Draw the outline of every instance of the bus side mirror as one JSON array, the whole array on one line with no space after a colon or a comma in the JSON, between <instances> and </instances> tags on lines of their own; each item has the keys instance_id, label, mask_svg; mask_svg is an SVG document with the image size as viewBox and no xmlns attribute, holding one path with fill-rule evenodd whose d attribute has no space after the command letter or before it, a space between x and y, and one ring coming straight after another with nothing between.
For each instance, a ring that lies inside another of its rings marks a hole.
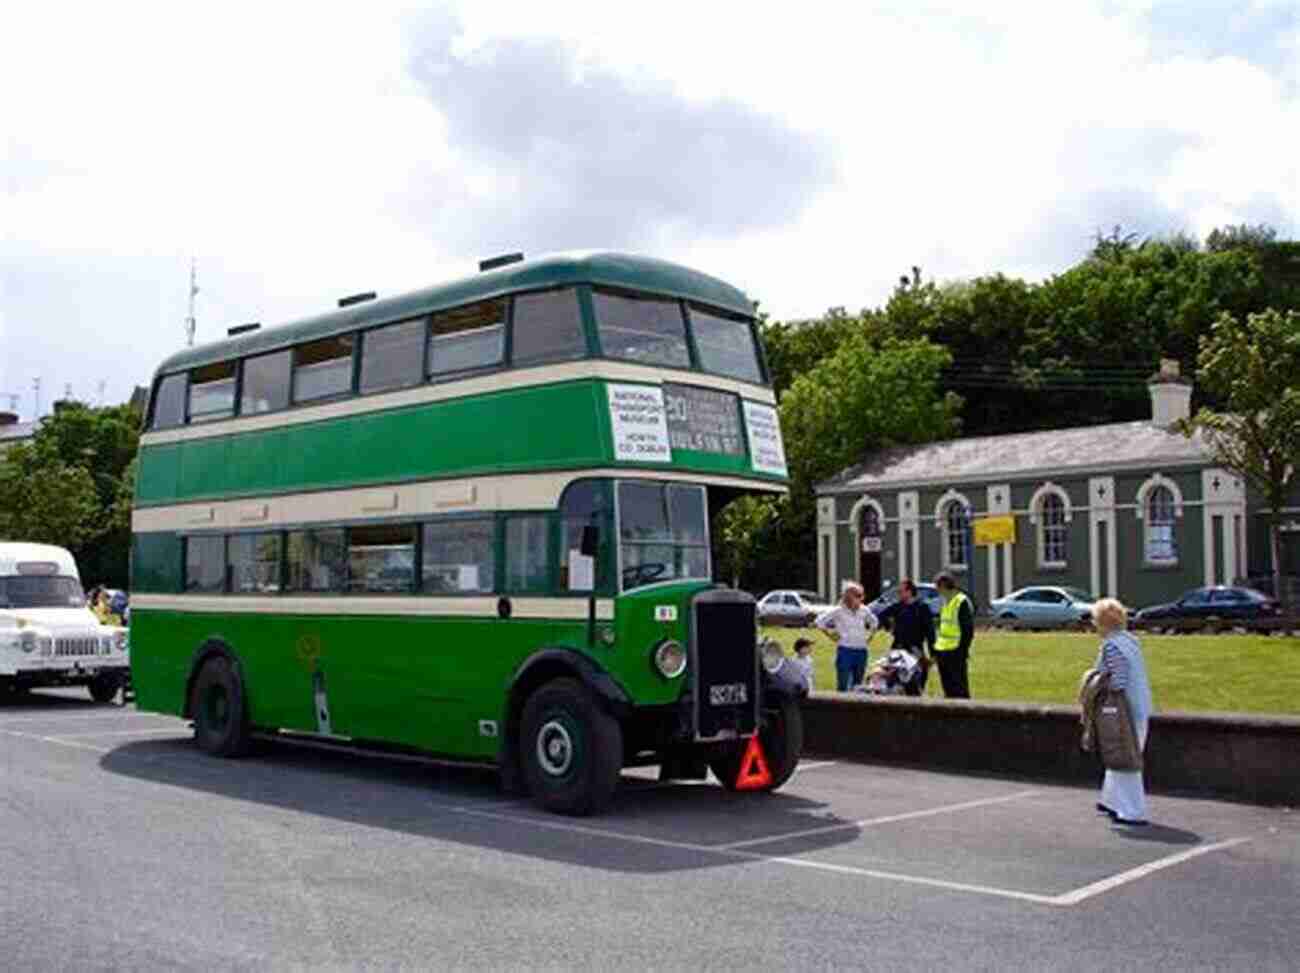
<instances>
[{"instance_id":1,"label":"bus side mirror","mask_svg":"<svg viewBox=\"0 0 1300 973\"><path fill-rule=\"evenodd\" d=\"M599 547L599 530L597 526L593 525L585 525L582 529L579 551L584 556L593 558L597 556Z\"/></svg>"}]
</instances>

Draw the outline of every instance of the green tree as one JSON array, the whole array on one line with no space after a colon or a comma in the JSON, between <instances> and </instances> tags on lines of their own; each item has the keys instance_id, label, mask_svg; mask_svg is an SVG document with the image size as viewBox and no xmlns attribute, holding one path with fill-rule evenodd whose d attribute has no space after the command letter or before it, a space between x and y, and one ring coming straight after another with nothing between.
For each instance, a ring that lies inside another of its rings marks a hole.
<instances>
[{"instance_id":1,"label":"green tree","mask_svg":"<svg viewBox=\"0 0 1300 973\"><path fill-rule=\"evenodd\" d=\"M141 416L127 405L93 408L80 403L63 402L41 422L31 443L12 448L0 462L0 532L6 539L43 541L71 549L88 584L104 582L124 588L129 582L130 513Z\"/></svg>"},{"instance_id":2,"label":"green tree","mask_svg":"<svg viewBox=\"0 0 1300 973\"><path fill-rule=\"evenodd\" d=\"M863 330L863 320L859 317L851 316L842 308L832 308L823 317L804 321L782 322L763 321L760 326L768 367L777 396L782 395L799 375L809 372L820 362L832 355L847 338Z\"/></svg>"},{"instance_id":3,"label":"green tree","mask_svg":"<svg viewBox=\"0 0 1300 973\"><path fill-rule=\"evenodd\" d=\"M1183 426L1187 435L1201 433L1216 463L1236 474L1263 497L1267 505L1275 593L1281 596L1280 524L1282 510L1300 462L1300 318L1300 312L1269 310L1240 319L1228 313L1221 314L1199 347L1197 377L1202 386L1217 397L1219 409L1203 407Z\"/></svg>"},{"instance_id":4,"label":"green tree","mask_svg":"<svg viewBox=\"0 0 1300 973\"><path fill-rule=\"evenodd\" d=\"M728 504L721 512L715 521L715 546L718 552L719 563L733 587L740 588L743 579L757 560L772 525L779 515L782 500L766 496L745 495Z\"/></svg>"}]
</instances>

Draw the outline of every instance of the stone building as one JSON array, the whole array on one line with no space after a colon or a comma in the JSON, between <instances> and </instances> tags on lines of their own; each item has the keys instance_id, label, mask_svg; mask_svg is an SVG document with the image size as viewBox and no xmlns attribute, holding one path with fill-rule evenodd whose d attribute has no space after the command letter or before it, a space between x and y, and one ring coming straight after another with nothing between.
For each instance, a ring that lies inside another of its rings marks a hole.
<instances>
[{"instance_id":1,"label":"stone building","mask_svg":"<svg viewBox=\"0 0 1300 973\"><path fill-rule=\"evenodd\" d=\"M818 588L824 597L836 592L845 579L859 580L872 597L884 583L906 576L925 580L941 570L952 571L985 608L991 600L1030 584L1069 585L1139 606L1170 600L1189 588L1268 574L1271 570L1266 524L1239 478L1213 465L1202 441L1171 430L1172 424L1188 415L1192 387L1179 377L1177 363L1165 362L1150 384L1152 420L947 441L884 451L818 485ZM994 515L1012 515L1016 529L1014 542L973 548L968 521ZM1300 572L1300 507L1286 511L1295 529L1284 535L1284 571Z\"/></svg>"}]
</instances>

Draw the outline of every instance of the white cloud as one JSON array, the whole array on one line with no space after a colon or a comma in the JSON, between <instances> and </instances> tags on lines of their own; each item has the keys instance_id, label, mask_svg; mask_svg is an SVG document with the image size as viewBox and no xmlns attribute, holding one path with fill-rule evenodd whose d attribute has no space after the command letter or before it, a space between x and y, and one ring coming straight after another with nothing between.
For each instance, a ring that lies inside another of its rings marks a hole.
<instances>
[{"instance_id":1,"label":"white cloud","mask_svg":"<svg viewBox=\"0 0 1300 973\"><path fill-rule=\"evenodd\" d=\"M783 317L876 303L912 263L941 278L998 270L1036 276L1062 269L1085 251L1092 231L1120 222L1137 232L1206 231L1216 224L1267 219L1285 236L1300 234L1300 190L1294 132L1300 131L1300 30L1293 3L1252 3L1224 26L1213 12L1179 3L812 3L768 9L751 4L662 2L650 8L595 2L454 2L431 14L412 5L28 5L6 48L0 84L5 93L0 392L29 390L32 375L91 398L101 377L120 399L180 342L189 255L200 258L200 333L211 338L241 320L273 321L327 307L340 294L371 288L390 293L471 270L476 259L498 249L612 242L690 263L734 281ZM443 91L412 66L450 45L457 84L478 84L493 56L515 66L509 99ZM600 109L616 107L689 145L682 168L652 139L633 154L618 151L619 125ZM511 156L511 129L486 113L533 99L539 110L515 127L534 133L527 150ZM730 181L708 160L740 151L753 159L751 184ZM555 184L539 190L537 137L562 154ZM727 131L717 153L700 149L711 130ZM604 188L590 199L574 189L595 178ZM519 56L528 50L548 53L539 65Z\"/></svg>"}]
</instances>

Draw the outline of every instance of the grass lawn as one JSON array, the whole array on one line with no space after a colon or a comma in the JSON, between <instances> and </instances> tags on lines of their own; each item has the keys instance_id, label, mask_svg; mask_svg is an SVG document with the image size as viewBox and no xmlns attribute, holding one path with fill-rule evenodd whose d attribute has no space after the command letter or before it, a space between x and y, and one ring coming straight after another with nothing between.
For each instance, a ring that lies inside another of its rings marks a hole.
<instances>
[{"instance_id":1,"label":"grass lawn","mask_svg":"<svg viewBox=\"0 0 1300 973\"><path fill-rule=\"evenodd\" d=\"M1158 710L1213 711L1300 714L1300 638L1244 635L1140 635ZM977 629L970 662L972 697L985 700L1074 704L1080 675L1095 662L1099 644L1096 635L1073 633L1026 633ZM835 647L828 638L810 629L768 628L764 632L777 638L788 649L801 634L813 639L816 689L835 689ZM880 632L872 642L869 662L874 663L891 646L891 636ZM931 672L926 695L942 696L937 670Z\"/></svg>"}]
</instances>

